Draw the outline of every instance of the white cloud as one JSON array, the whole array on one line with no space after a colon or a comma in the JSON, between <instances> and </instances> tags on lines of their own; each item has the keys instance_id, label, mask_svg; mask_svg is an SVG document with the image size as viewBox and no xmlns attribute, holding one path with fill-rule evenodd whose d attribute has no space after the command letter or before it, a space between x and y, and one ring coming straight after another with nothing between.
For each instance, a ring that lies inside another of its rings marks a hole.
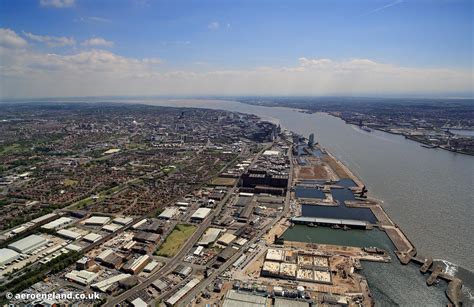
<instances>
[{"instance_id":1,"label":"white cloud","mask_svg":"<svg viewBox=\"0 0 474 307\"><path fill-rule=\"evenodd\" d=\"M213 30L217 30L221 27L220 26L219 22L215 21L211 22L208 26L208 29Z\"/></svg>"},{"instance_id":2,"label":"white cloud","mask_svg":"<svg viewBox=\"0 0 474 307\"><path fill-rule=\"evenodd\" d=\"M95 16L89 16L85 17L85 18L91 21L102 22L108 23L112 21L111 20L106 18Z\"/></svg>"},{"instance_id":3,"label":"white cloud","mask_svg":"<svg viewBox=\"0 0 474 307\"><path fill-rule=\"evenodd\" d=\"M115 44L111 41L109 41L99 37L95 38L92 38L87 40L83 42L82 43L83 46L94 47L113 47L114 45Z\"/></svg>"},{"instance_id":4,"label":"white cloud","mask_svg":"<svg viewBox=\"0 0 474 307\"><path fill-rule=\"evenodd\" d=\"M404 1L402 0L397 0L395 1L390 3L376 8L370 11L363 14L359 15L359 17L362 17L373 14L380 11L387 9L391 7L402 3Z\"/></svg>"},{"instance_id":5,"label":"white cloud","mask_svg":"<svg viewBox=\"0 0 474 307\"><path fill-rule=\"evenodd\" d=\"M73 7L75 4L75 0L40 0L40 5L44 7L49 7L62 8Z\"/></svg>"},{"instance_id":6,"label":"white cloud","mask_svg":"<svg viewBox=\"0 0 474 307\"><path fill-rule=\"evenodd\" d=\"M78 17L73 19L74 22L86 22L103 23L110 23L111 21L111 20L106 18L95 16L84 16L82 17Z\"/></svg>"},{"instance_id":7,"label":"white cloud","mask_svg":"<svg viewBox=\"0 0 474 307\"><path fill-rule=\"evenodd\" d=\"M49 36L37 35L27 32L23 32L23 35L29 39L38 42L43 43L50 47L58 47L71 46L75 45L76 42L74 38L70 37L57 37Z\"/></svg>"},{"instance_id":8,"label":"white cloud","mask_svg":"<svg viewBox=\"0 0 474 307\"><path fill-rule=\"evenodd\" d=\"M0 28L0 46L6 47L9 48L22 48L27 46L27 42L21 37L16 34L13 30L5 28Z\"/></svg>"},{"instance_id":9,"label":"white cloud","mask_svg":"<svg viewBox=\"0 0 474 307\"><path fill-rule=\"evenodd\" d=\"M236 70L164 70L160 58L150 58L140 59L125 57L106 50L88 50L66 55L36 52L28 48L19 48L15 49L0 47L1 68L0 73L0 97L102 96L117 95L243 95L247 94L264 95L368 95L376 96L391 95L423 95L432 96L450 93L474 93L472 70L433 68L418 68L379 63L369 59L356 59L338 60L301 57L294 65L286 67L258 67L254 69Z\"/></svg>"}]
</instances>

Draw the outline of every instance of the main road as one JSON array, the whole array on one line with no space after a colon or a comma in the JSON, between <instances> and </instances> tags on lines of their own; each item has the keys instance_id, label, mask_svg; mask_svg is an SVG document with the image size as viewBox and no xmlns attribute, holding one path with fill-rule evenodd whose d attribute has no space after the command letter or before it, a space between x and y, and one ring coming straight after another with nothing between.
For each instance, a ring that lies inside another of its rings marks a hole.
<instances>
[{"instance_id":1,"label":"main road","mask_svg":"<svg viewBox=\"0 0 474 307\"><path fill-rule=\"evenodd\" d=\"M291 145L289 149L289 154L290 168L287 188L287 192L285 198L285 203L284 208L280 214L275 217L272 222L259 231L255 236L239 249L239 251L235 254L227 261L223 264L207 278L203 280L196 286L186 294L184 298L179 302L178 306L185 306L188 304L202 292L212 283L216 280L216 278L226 270L246 251L248 247L260 240L263 235L268 231L283 217L287 216L289 211L289 207L291 196L291 191L293 176L293 165L292 148Z\"/></svg>"}]
</instances>

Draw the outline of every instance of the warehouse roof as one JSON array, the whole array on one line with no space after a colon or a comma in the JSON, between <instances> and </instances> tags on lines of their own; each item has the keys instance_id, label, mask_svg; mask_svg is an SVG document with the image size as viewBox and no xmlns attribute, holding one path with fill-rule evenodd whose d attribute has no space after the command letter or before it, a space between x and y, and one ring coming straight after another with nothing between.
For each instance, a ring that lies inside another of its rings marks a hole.
<instances>
[{"instance_id":1,"label":"warehouse roof","mask_svg":"<svg viewBox=\"0 0 474 307\"><path fill-rule=\"evenodd\" d=\"M51 218L55 217L57 215L54 213L50 213L45 215L44 215L32 220L31 222L32 222L36 224L42 222Z\"/></svg>"},{"instance_id":2,"label":"warehouse roof","mask_svg":"<svg viewBox=\"0 0 474 307\"><path fill-rule=\"evenodd\" d=\"M3 248L1 249L0 250L0 265L3 265L12 261L18 258L20 254L15 251L7 248Z\"/></svg>"},{"instance_id":3,"label":"warehouse roof","mask_svg":"<svg viewBox=\"0 0 474 307\"><path fill-rule=\"evenodd\" d=\"M204 219L210 214L211 210L210 208L198 208L194 213L191 218L196 219Z\"/></svg>"},{"instance_id":4,"label":"warehouse roof","mask_svg":"<svg viewBox=\"0 0 474 307\"><path fill-rule=\"evenodd\" d=\"M148 306L146 302L144 301L139 297L130 302L132 306L137 307L146 307Z\"/></svg>"},{"instance_id":5,"label":"warehouse roof","mask_svg":"<svg viewBox=\"0 0 474 307\"><path fill-rule=\"evenodd\" d=\"M57 230L57 234L66 238L70 239L74 239L74 240L79 238L80 236L81 238L81 234L73 231L71 230L66 229L62 229L58 231Z\"/></svg>"},{"instance_id":6,"label":"warehouse roof","mask_svg":"<svg viewBox=\"0 0 474 307\"><path fill-rule=\"evenodd\" d=\"M132 222L133 220L133 218L129 217L118 217L114 219L113 222L121 225L126 225Z\"/></svg>"},{"instance_id":7,"label":"warehouse roof","mask_svg":"<svg viewBox=\"0 0 474 307\"><path fill-rule=\"evenodd\" d=\"M181 298L193 288L200 282L200 279L194 278L181 288L171 297L166 301L167 304L172 305L176 304Z\"/></svg>"},{"instance_id":8,"label":"warehouse roof","mask_svg":"<svg viewBox=\"0 0 474 307\"><path fill-rule=\"evenodd\" d=\"M299 301L276 297L275 300L274 307L285 307L289 306L302 307L308 307L309 305L309 303L304 301Z\"/></svg>"},{"instance_id":9,"label":"warehouse roof","mask_svg":"<svg viewBox=\"0 0 474 307\"><path fill-rule=\"evenodd\" d=\"M76 269L65 275L66 278L74 281L82 285L87 285L89 284L96 279L99 275L98 273L90 272L86 270L77 271Z\"/></svg>"},{"instance_id":10,"label":"warehouse roof","mask_svg":"<svg viewBox=\"0 0 474 307\"><path fill-rule=\"evenodd\" d=\"M201 238L201 239L198 243L198 245L208 245L214 242L217 238L222 230L223 229L215 228L208 228Z\"/></svg>"},{"instance_id":11,"label":"warehouse roof","mask_svg":"<svg viewBox=\"0 0 474 307\"><path fill-rule=\"evenodd\" d=\"M260 306L264 307L267 303L267 297L261 296L240 292L233 290L229 290L226 295L224 300L223 307L256 307Z\"/></svg>"},{"instance_id":12,"label":"warehouse roof","mask_svg":"<svg viewBox=\"0 0 474 307\"><path fill-rule=\"evenodd\" d=\"M67 217L61 217L48 223L42 226L41 228L48 229L54 229L72 222L72 219Z\"/></svg>"},{"instance_id":13,"label":"warehouse roof","mask_svg":"<svg viewBox=\"0 0 474 307\"><path fill-rule=\"evenodd\" d=\"M125 279L131 276L132 275L128 274L122 273L107 279L103 280L92 285L92 287L99 290L103 292L106 292L108 288L114 284L115 283Z\"/></svg>"},{"instance_id":14,"label":"warehouse roof","mask_svg":"<svg viewBox=\"0 0 474 307\"><path fill-rule=\"evenodd\" d=\"M114 232L121 228L122 226L118 224L112 223L105 225L102 227L102 229L110 232Z\"/></svg>"},{"instance_id":15,"label":"warehouse roof","mask_svg":"<svg viewBox=\"0 0 474 307\"><path fill-rule=\"evenodd\" d=\"M110 221L110 217L102 216L92 216L84 221L85 224L96 225L103 225Z\"/></svg>"},{"instance_id":16,"label":"warehouse roof","mask_svg":"<svg viewBox=\"0 0 474 307\"><path fill-rule=\"evenodd\" d=\"M225 233L218 239L218 243L226 245L230 244L230 243L236 239L236 236L234 234L230 233Z\"/></svg>"},{"instance_id":17,"label":"warehouse roof","mask_svg":"<svg viewBox=\"0 0 474 307\"><path fill-rule=\"evenodd\" d=\"M92 242L92 243L97 241L101 239L102 237L101 235L94 233L90 233L83 237L83 238L85 241Z\"/></svg>"},{"instance_id":18,"label":"warehouse roof","mask_svg":"<svg viewBox=\"0 0 474 307\"><path fill-rule=\"evenodd\" d=\"M158 217L160 218L169 219L173 218L173 216L177 214L179 210L178 208L174 207L168 207L170 208L166 208Z\"/></svg>"},{"instance_id":19,"label":"warehouse roof","mask_svg":"<svg viewBox=\"0 0 474 307\"><path fill-rule=\"evenodd\" d=\"M294 217L291 219L293 223L294 222L314 223L329 224L345 225L352 226L361 226L365 227L369 224L365 221L358 220L344 219L327 218L313 217L307 217L301 216L299 217Z\"/></svg>"},{"instance_id":20,"label":"warehouse roof","mask_svg":"<svg viewBox=\"0 0 474 307\"><path fill-rule=\"evenodd\" d=\"M8 245L9 248L13 249L18 252L22 253L26 253L39 247L47 243L47 241L44 237L37 235L31 235Z\"/></svg>"}]
</instances>

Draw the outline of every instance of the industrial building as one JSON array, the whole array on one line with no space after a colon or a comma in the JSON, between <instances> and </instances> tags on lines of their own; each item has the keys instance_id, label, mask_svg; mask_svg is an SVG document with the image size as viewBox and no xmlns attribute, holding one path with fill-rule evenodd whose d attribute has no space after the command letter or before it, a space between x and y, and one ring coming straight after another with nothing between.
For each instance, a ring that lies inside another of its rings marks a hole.
<instances>
[{"instance_id":1,"label":"industrial building","mask_svg":"<svg viewBox=\"0 0 474 307\"><path fill-rule=\"evenodd\" d=\"M192 273L192 268L189 266L179 265L174 269L173 273L174 273L184 278L188 276Z\"/></svg>"},{"instance_id":2,"label":"industrial building","mask_svg":"<svg viewBox=\"0 0 474 307\"><path fill-rule=\"evenodd\" d=\"M152 286L159 291L162 292L170 288L170 283L161 279L155 279L157 280L153 281Z\"/></svg>"},{"instance_id":3,"label":"industrial building","mask_svg":"<svg viewBox=\"0 0 474 307\"><path fill-rule=\"evenodd\" d=\"M150 256L146 255L144 255L137 258L130 259L124 266L122 269L126 272L128 273L135 274L143 270L146 265L152 260Z\"/></svg>"},{"instance_id":4,"label":"industrial building","mask_svg":"<svg viewBox=\"0 0 474 307\"><path fill-rule=\"evenodd\" d=\"M43 237L39 235L34 235L34 234L19 240L8 245L8 248L12 249L18 252L23 254L28 253L45 245L48 243L48 240Z\"/></svg>"},{"instance_id":5,"label":"industrial building","mask_svg":"<svg viewBox=\"0 0 474 307\"><path fill-rule=\"evenodd\" d=\"M65 275L65 278L69 280L73 281L83 286L89 285L91 283L100 275L97 273L91 272L86 270L82 270L78 271L76 269Z\"/></svg>"},{"instance_id":6,"label":"industrial building","mask_svg":"<svg viewBox=\"0 0 474 307\"><path fill-rule=\"evenodd\" d=\"M49 230L57 229L58 228L67 225L73 221L73 219L66 217L61 217L48 223L42 226L41 228Z\"/></svg>"},{"instance_id":7,"label":"industrial building","mask_svg":"<svg viewBox=\"0 0 474 307\"><path fill-rule=\"evenodd\" d=\"M225 262L231 258L238 250L237 249L232 247L233 246L228 246L217 256L217 260L221 262Z\"/></svg>"},{"instance_id":8,"label":"industrial building","mask_svg":"<svg viewBox=\"0 0 474 307\"><path fill-rule=\"evenodd\" d=\"M130 304L134 307L146 307L149 305L139 297L130 302Z\"/></svg>"},{"instance_id":9,"label":"industrial building","mask_svg":"<svg viewBox=\"0 0 474 307\"><path fill-rule=\"evenodd\" d=\"M289 307L287 306L296 307L309 307L310 305L309 303L305 301L300 301L287 299L285 298L277 297L275 298L274 307Z\"/></svg>"},{"instance_id":10,"label":"industrial building","mask_svg":"<svg viewBox=\"0 0 474 307\"><path fill-rule=\"evenodd\" d=\"M133 218L129 217L118 217L114 219L113 222L117 224L125 226L126 225L130 224L133 220Z\"/></svg>"},{"instance_id":11,"label":"industrial building","mask_svg":"<svg viewBox=\"0 0 474 307\"><path fill-rule=\"evenodd\" d=\"M83 237L83 240L90 243L94 243L102 239L102 236L98 234L94 233L91 232Z\"/></svg>"},{"instance_id":12,"label":"industrial building","mask_svg":"<svg viewBox=\"0 0 474 307\"><path fill-rule=\"evenodd\" d=\"M66 245L65 248L68 250L78 252L82 250L82 247L71 243L71 244Z\"/></svg>"},{"instance_id":13,"label":"industrial building","mask_svg":"<svg viewBox=\"0 0 474 307\"><path fill-rule=\"evenodd\" d=\"M133 240L136 241L146 243L157 243L160 239L160 235L154 233L150 233L141 231L134 234Z\"/></svg>"},{"instance_id":14,"label":"industrial building","mask_svg":"<svg viewBox=\"0 0 474 307\"><path fill-rule=\"evenodd\" d=\"M230 233L225 233L218 239L217 243L224 246L228 246L230 244L237 238L234 234Z\"/></svg>"},{"instance_id":15,"label":"industrial building","mask_svg":"<svg viewBox=\"0 0 474 307\"><path fill-rule=\"evenodd\" d=\"M1 250L0 248L0 266L10 263L20 257L20 254L15 251L11 249L6 248L2 248Z\"/></svg>"},{"instance_id":16,"label":"industrial building","mask_svg":"<svg viewBox=\"0 0 474 307\"><path fill-rule=\"evenodd\" d=\"M274 261L280 261L278 262L284 261L285 257L285 251L281 249L275 249L269 248L266 255L265 260Z\"/></svg>"},{"instance_id":17,"label":"industrial building","mask_svg":"<svg viewBox=\"0 0 474 307\"><path fill-rule=\"evenodd\" d=\"M152 261L145 266L143 270L144 272L149 273L153 271L158 265L158 262L157 262L153 260L154 261Z\"/></svg>"},{"instance_id":18,"label":"industrial building","mask_svg":"<svg viewBox=\"0 0 474 307\"><path fill-rule=\"evenodd\" d=\"M222 307L267 307L267 297L263 296L260 296L245 292L238 292L234 290L229 290L226 295L223 303Z\"/></svg>"},{"instance_id":19,"label":"industrial building","mask_svg":"<svg viewBox=\"0 0 474 307\"><path fill-rule=\"evenodd\" d=\"M86 256L85 256L80 259L76 261L76 269L79 270L86 270L91 267L94 263L94 261L90 258Z\"/></svg>"},{"instance_id":20,"label":"industrial building","mask_svg":"<svg viewBox=\"0 0 474 307\"><path fill-rule=\"evenodd\" d=\"M111 224L104 225L101 229L108 232L112 232L112 233L118 230L123 226L118 224L113 223L109 223Z\"/></svg>"},{"instance_id":21,"label":"industrial building","mask_svg":"<svg viewBox=\"0 0 474 307\"><path fill-rule=\"evenodd\" d=\"M151 219L149 222L139 227L138 229L143 231L155 233L162 234L164 230L164 221L157 219Z\"/></svg>"},{"instance_id":22,"label":"industrial building","mask_svg":"<svg viewBox=\"0 0 474 307\"><path fill-rule=\"evenodd\" d=\"M58 230L57 233L58 235L67 239L74 240L76 240L82 237L82 235L81 234L76 232L72 230L66 229L60 229L62 230Z\"/></svg>"},{"instance_id":23,"label":"industrial building","mask_svg":"<svg viewBox=\"0 0 474 307\"><path fill-rule=\"evenodd\" d=\"M311 217L299 216L301 217L295 217L291 218L291 221L296 224L311 224L325 226L336 226L342 227L347 226L351 228L362 229L368 229L369 223L365 221L358 220L342 219L329 218Z\"/></svg>"},{"instance_id":24,"label":"industrial building","mask_svg":"<svg viewBox=\"0 0 474 307\"><path fill-rule=\"evenodd\" d=\"M100 226L104 225L110 221L110 217L102 216L92 216L84 221L84 224L87 225L96 226Z\"/></svg>"},{"instance_id":25,"label":"industrial building","mask_svg":"<svg viewBox=\"0 0 474 307\"><path fill-rule=\"evenodd\" d=\"M332 278L331 273L329 270L329 257L325 256L309 254L309 253L278 249L268 249L263 266L261 271L261 275L264 276L288 279L294 279L302 281L321 283L332 284Z\"/></svg>"},{"instance_id":26,"label":"industrial building","mask_svg":"<svg viewBox=\"0 0 474 307\"><path fill-rule=\"evenodd\" d=\"M197 243L198 245L207 246L215 242L219 235L223 230L218 228L208 228L201 238L199 242Z\"/></svg>"},{"instance_id":27,"label":"industrial building","mask_svg":"<svg viewBox=\"0 0 474 307\"><path fill-rule=\"evenodd\" d=\"M112 250L109 249L104 251L97 256L96 255L96 260L100 262L103 265L110 268L115 269L122 263L123 259L115 254Z\"/></svg>"},{"instance_id":28,"label":"industrial building","mask_svg":"<svg viewBox=\"0 0 474 307\"><path fill-rule=\"evenodd\" d=\"M195 278L194 278L187 283L179 290L172 296L168 299L165 301L166 305L171 306L175 306L178 301L183 297L198 284L199 284L200 280L201 279Z\"/></svg>"},{"instance_id":29,"label":"industrial building","mask_svg":"<svg viewBox=\"0 0 474 307\"><path fill-rule=\"evenodd\" d=\"M50 213L45 215L44 215L32 220L31 222L34 224L38 224L51 220L57 216L55 213Z\"/></svg>"},{"instance_id":30,"label":"industrial building","mask_svg":"<svg viewBox=\"0 0 474 307\"><path fill-rule=\"evenodd\" d=\"M113 285L118 283L120 281L130 277L132 275L124 273L122 273L101 281L91 285L92 288L102 292L107 292Z\"/></svg>"},{"instance_id":31,"label":"industrial building","mask_svg":"<svg viewBox=\"0 0 474 307\"><path fill-rule=\"evenodd\" d=\"M165 219L167 220L172 219L177 213L178 215L179 209L175 207L170 207L168 208L167 208L157 217L161 219Z\"/></svg>"},{"instance_id":32,"label":"industrial building","mask_svg":"<svg viewBox=\"0 0 474 307\"><path fill-rule=\"evenodd\" d=\"M200 222L203 220L211 213L211 209L209 208L198 208L191 217L191 220L198 222Z\"/></svg>"},{"instance_id":33,"label":"industrial building","mask_svg":"<svg viewBox=\"0 0 474 307\"><path fill-rule=\"evenodd\" d=\"M136 223L132 226L132 229L138 229L138 228L146 223L147 223L147 219L145 218L141 220Z\"/></svg>"}]
</instances>

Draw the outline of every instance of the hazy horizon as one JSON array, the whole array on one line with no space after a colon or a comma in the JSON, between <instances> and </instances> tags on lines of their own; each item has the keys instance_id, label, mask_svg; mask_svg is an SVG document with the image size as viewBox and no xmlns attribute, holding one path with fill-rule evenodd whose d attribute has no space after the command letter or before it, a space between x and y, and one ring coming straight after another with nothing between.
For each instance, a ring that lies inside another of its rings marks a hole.
<instances>
[{"instance_id":1,"label":"hazy horizon","mask_svg":"<svg viewBox=\"0 0 474 307\"><path fill-rule=\"evenodd\" d=\"M472 36L473 5L471 1L410 1L394 0L336 1L332 3L324 1L260 2L248 1L225 2L211 1L196 3L176 1L124 1L38 0L12 1L0 0L0 99L94 96L338 96L391 97L474 97Z\"/></svg>"}]
</instances>

